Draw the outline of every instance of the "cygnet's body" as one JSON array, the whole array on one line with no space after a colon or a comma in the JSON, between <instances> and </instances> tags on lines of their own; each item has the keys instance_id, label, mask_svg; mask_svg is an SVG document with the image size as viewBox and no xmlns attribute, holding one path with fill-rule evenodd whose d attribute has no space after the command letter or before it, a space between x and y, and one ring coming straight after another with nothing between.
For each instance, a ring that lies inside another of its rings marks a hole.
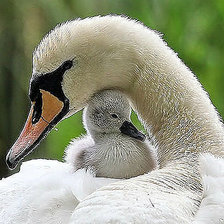
<instances>
[{"instance_id":1,"label":"cygnet's body","mask_svg":"<svg viewBox=\"0 0 224 224\"><path fill-rule=\"evenodd\" d=\"M76 139L67 147L65 160L74 165L76 170L78 169L85 168L94 172L96 176L102 177L119 178L128 178L140 175L148 172L156 168L157 165L155 153L155 149L150 144L142 133L138 131L130 121L131 108L127 100L120 92L108 90L95 95L88 104L84 111L83 119L84 125L87 131L87 135L80 139Z\"/></svg>"}]
</instances>

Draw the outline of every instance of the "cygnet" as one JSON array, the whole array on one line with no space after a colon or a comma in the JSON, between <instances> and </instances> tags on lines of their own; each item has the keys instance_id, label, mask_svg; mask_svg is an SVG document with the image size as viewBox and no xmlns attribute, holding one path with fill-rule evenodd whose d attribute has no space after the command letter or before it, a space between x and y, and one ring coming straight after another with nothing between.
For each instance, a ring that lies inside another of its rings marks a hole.
<instances>
[{"instance_id":1,"label":"cygnet","mask_svg":"<svg viewBox=\"0 0 224 224\"><path fill-rule=\"evenodd\" d=\"M110 90L105 90L93 96L91 100L85 108L83 114L83 123L87 133L87 135L77 139L74 139L66 149L65 160L68 163L72 163L76 170L84 168L87 170L91 170L97 177L122 178L128 178L133 177L147 173L157 167L157 162L155 149L146 138L144 134L137 130L137 128L130 122L131 108L127 99L121 92Z\"/></svg>"}]
</instances>

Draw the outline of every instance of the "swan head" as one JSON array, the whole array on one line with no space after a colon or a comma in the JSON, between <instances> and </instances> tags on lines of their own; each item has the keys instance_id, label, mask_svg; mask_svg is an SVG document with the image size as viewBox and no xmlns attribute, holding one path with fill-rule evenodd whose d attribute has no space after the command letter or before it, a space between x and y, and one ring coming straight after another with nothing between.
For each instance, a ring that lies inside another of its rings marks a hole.
<instances>
[{"instance_id":1,"label":"swan head","mask_svg":"<svg viewBox=\"0 0 224 224\"><path fill-rule=\"evenodd\" d=\"M135 39L131 37L140 31L144 32L146 28L136 22L120 16L107 16L103 17L96 17L79 20L70 21L58 26L45 36L33 53L33 71L30 83L30 90L29 94L31 102L31 109L26 123L19 137L8 153L6 160L9 168L14 168L22 158L31 152L55 125L61 120L72 115L83 108L95 93L107 89L117 89L126 92L131 89L136 77L133 73L138 71L138 59L137 54L133 47L136 46Z\"/></svg>"},{"instance_id":2,"label":"swan head","mask_svg":"<svg viewBox=\"0 0 224 224\"><path fill-rule=\"evenodd\" d=\"M117 91L111 90L106 90L95 94L88 103L84 110L83 117L83 122L86 130L92 135L91 133L107 133L118 132L122 125L126 121L130 121L130 117L131 109L128 101L125 96Z\"/></svg>"},{"instance_id":3,"label":"swan head","mask_svg":"<svg viewBox=\"0 0 224 224\"><path fill-rule=\"evenodd\" d=\"M135 127L130 121L131 108L127 99L121 92L112 90L106 90L95 94L88 103L84 110L83 117L83 121L85 128L90 135L95 139L99 136L112 133L116 133L118 134L122 133L138 140L143 141L145 140L145 135L138 131Z\"/></svg>"}]
</instances>

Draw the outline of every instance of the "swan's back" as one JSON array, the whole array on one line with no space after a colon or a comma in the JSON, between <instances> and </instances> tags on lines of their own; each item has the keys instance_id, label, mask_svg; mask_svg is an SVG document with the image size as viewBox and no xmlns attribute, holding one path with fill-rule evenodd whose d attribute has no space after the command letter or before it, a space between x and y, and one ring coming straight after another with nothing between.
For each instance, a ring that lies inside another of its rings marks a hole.
<instances>
[{"instance_id":1,"label":"swan's back","mask_svg":"<svg viewBox=\"0 0 224 224\"><path fill-rule=\"evenodd\" d=\"M80 170L74 173L73 167L68 164L52 160L31 160L22 164L20 172L13 175L0 181L0 223L4 220L4 224L21 223L34 224L55 224L68 223L72 213L79 202L81 200L97 189L116 180L101 178L96 178L90 173L84 170Z\"/></svg>"}]
</instances>

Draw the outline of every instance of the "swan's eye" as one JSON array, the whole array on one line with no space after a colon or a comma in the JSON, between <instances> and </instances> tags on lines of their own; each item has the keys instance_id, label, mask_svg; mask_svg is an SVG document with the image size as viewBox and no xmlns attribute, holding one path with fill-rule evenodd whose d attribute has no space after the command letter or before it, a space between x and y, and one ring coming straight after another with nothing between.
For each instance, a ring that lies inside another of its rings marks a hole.
<instances>
[{"instance_id":1,"label":"swan's eye","mask_svg":"<svg viewBox=\"0 0 224 224\"><path fill-rule=\"evenodd\" d=\"M67 61L66 61L62 64L63 70L67 70L71 68L73 65L73 61L69 60Z\"/></svg>"},{"instance_id":2,"label":"swan's eye","mask_svg":"<svg viewBox=\"0 0 224 224\"><path fill-rule=\"evenodd\" d=\"M114 118L118 118L117 114L112 114L110 115Z\"/></svg>"}]
</instances>

